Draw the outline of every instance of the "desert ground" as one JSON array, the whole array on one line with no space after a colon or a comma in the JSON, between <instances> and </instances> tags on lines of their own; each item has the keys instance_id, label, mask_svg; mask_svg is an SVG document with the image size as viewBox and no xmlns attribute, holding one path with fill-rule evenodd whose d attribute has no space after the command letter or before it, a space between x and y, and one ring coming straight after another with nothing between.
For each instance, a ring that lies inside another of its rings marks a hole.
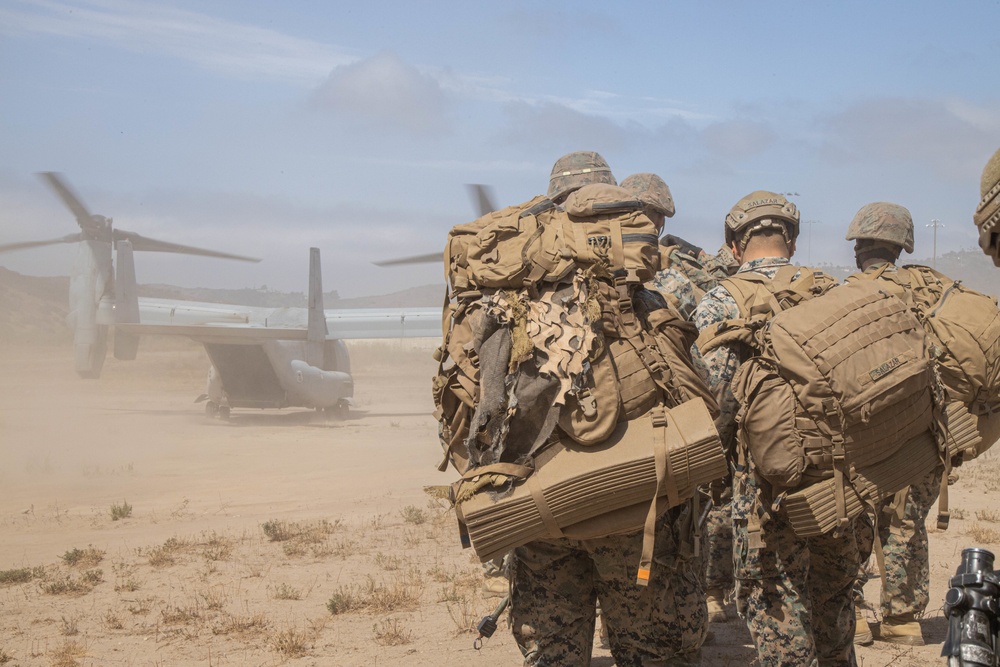
<instances>
[{"instance_id":1,"label":"desert ground","mask_svg":"<svg viewBox=\"0 0 1000 667\"><path fill-rule=\"evenodd\" d=\"M429 390L432 341L351 344L356 384L355 408L348 420L327 421L306 410L260 411L234 410L230 422L209 419L193 400L203 389L208 360L194 343L146 340L135 363L109 359L100 381L77 379L67 345L0 344L0 665L517 665L521 659L503 615L496 634L474 650L475 626L499 601L483 595L481 568L471 552L459 546L452 510L423 487L451 483L456 474L436 471L440 456ZM947 532L931 532L932 602L922 623L927 647L911 648L878 643L858 651L866 667L944 664L939 656L946 626L940 605L963 546L1000 549L1000 464L991 452L959 470L960 479L951 489L952 525ZM714 637L704 649L703 665L745 665L753 663L747 632L739 621L713 626ZM594 665L612 666L610 653L597 647ZM878 601L877 576L866 591L871 604Z\"/></svg>"}]
</instances>

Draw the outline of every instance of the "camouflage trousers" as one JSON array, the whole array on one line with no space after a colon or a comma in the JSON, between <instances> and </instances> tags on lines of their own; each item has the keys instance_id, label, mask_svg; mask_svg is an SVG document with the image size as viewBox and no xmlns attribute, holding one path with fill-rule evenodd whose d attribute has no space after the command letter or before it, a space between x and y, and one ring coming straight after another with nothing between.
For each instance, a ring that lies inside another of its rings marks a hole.
<instances>
[{"instance_id":1,"label":"camouflage trousers","mask_svg":"<svg viewBox=\"0 0 1000 667\"><path fill-rule=\"evenodd\" d=\"M729 591L734 587L733 568L733 531L731 497L724 500L724 504L714 506L709 512L704 530L705 568L705 590L719 589Z\"/></svg>"},{"instance_id":2,"label":"camouflage trousers","mask_svg":"<svg viewBox=\"0 0 1000 667\"><path fill-rule=\"evenodd\" d=\"M855 620L852 589L858 572L860 559L854 527L841 536L827 535L809 538L797 537L783 511L773 511L766 521L759 521L756 482L744 473L735 478L733 505L734 556L737 612L746 622L758 653L758 664L762 667L856 666L853 642Z\"/></svg>"},{"instance_id":3,"label":"camouflage trousers","mask_svg":"<svg viewBox=\"0 0 1000 667\"><path fill-rule=\"evenodd\" d=\"M939 494L943 468L938 468L897 495L901 503L887 503L879 514L878 536L884 556L885 570L881 591L880 610L883 617L916 617L924 612L929 602L930 571L928 535L925 521ZM873 547L872 527L859 533L863 558L871 554ZM867 569L862 568L859 578L859 592L868 580Z\"/></svg>"},{"instance_id":4,"label":"camouflage trousers","mask_svg":"<svg viewBox=\"0 0 1000 667\"><path fill-rule=\"evenodd\" d=\"M707 611L701 581L702 560L692 557L690 502L664 513L657 521L653 563L648 587L638 586L635 581L642 548L643 531L591 540L537 540L514 550L512 566L511 628L524 658L524 665L542 667L590 665L595 629L595 603L599 596L603 621L607 625L611 652L618 667L673 665L700 665L700 648L706 635Z\"/></svg>"}]
</instances>

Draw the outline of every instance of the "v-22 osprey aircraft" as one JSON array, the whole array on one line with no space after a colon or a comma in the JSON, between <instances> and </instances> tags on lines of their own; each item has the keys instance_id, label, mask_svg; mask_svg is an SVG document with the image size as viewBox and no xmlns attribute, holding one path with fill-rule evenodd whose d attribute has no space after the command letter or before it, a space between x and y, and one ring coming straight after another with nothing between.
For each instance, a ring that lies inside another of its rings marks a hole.
<instances>
[{"instance_id":1,"label":"v-22 osprey aircraft","mask_svg":"<svg viewBox=\"0 0 1000 667\"><path fill-rule=\"evenodd\" d=\"M136 250L190 254L246 261L258 259L156 240L113 227L112 219L90 213L58 173L47 172L39 174L75 216L81 232L54 239L0 245L0 252L64 243L76 243L79 249L70 282L68 325L73 329L75 370L83 378L99 378L106 355L109 330L114 329L113 354L117 360L135 360L141 334L186 336L203 344L211 362L207 391L197 400L205 402L206 415L228 418L231 408L267 408L308 407L343 417L348 413L354 388L346 339L439 337L441 311L431 308L395 309L347 309L324 311L319 248L310 248L308 308L267 308L138 297L133 254Z\"/></svg>"}]
</instances>

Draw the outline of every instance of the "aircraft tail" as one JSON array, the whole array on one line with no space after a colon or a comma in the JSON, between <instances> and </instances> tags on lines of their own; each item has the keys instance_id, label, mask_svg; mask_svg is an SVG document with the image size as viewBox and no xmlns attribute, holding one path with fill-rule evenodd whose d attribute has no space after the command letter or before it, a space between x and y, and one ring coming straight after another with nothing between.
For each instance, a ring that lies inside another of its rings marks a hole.
<instances>
[{"instance_id":1,"label":"aircraft tail","mask_svg":"<svg viewBox=\"0 0 1000 667\"><path fill-rule=\"evenodd\" d=\"M319 368L325 368L324 360L325 354L325 342L328 333L324 308L320 255L319 248L311 247L310 252L308 308L308 322L306 352L306 361L309 365Z\"/></svg>"},{"instance_id":2,"label":"aircraft tail","mask_svg":"<svg viewBox=\"0 0 1000 667\"><path fill-rule=\"evenodd\" d=\"M114 319L115 324L136 324L140 323L140 317L132 242L125 240L116 242L116 263ZM139 334L127 333L117 328L114 335L114 357L119 360L132 360L136 359L139 342Z\"/></svg>"}]
</instances>

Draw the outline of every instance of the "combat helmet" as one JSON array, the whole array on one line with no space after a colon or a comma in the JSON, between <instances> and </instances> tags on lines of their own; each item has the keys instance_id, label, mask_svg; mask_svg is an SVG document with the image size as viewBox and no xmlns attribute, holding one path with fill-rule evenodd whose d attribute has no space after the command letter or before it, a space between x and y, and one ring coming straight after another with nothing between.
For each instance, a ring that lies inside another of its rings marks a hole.
<instances>
[{"instance_id":1,"label":"combat helmet","mask_svg":"<svg viewBox=\"0 0 1000 667\"><path fill-rule=\"evenodd\" d=\"M846 236L846 240L856 240L863 239L886 242L903 249L908 253L912 253L914 246L914 229L911 214L905 207L889 202L875 202L863 206L857 213L849 225Z\"/></svg>"},{"instance_id":2,"label":"combat helmet","mask_svg":"<svg viewBox=\"0 0 1000 667\"><path fill-rule=\"evenodd\" d=\"M741 238L741 251L744 250L751 234L756 231L773 228L779 230L789 245L798 236L800 214L795 204L787 200L783 195L769 191L757 190L739 200L732 208L725 220L725 242L729 245Z\"/></svg>"},{"instance_id":3,"label":"combat helmet","mask_svg":"<svg viewBox=\"0 0 1000 667\"><path fill-rule=\"evenodd\" d=\"M675 213L675 205L669 187L658 175L651 173L637 173L627 177L620 183L620 187L632 193L647 206L667 217L672 217Z\"/></svg>"},{"instance_id":4,"label":"combat helmet","mask_svg":"<svg viewBox=\"0 0 1000 667\"><path fill-rule=\"evenodd\" d=\"M973 217L975 223L979 229L980 237L980 245L984 252L992 258L995 265L1000 266L1000 149L993 154L984 168L981 179L981 200Z\"/></svg>"},{"instance_id":5,"label":"combat helmet","mask_svg":"<svg viewBox=\"0 0 1000 667\"><path fill-rule=\"evenodd\" d=\"M573 191L588 184L599 183L618 185L608 164L599 153L591 151L578 151L563 156L556 161L551 171L547 197L554 200L558 200Z\"/></svg>"}]
</instances>

